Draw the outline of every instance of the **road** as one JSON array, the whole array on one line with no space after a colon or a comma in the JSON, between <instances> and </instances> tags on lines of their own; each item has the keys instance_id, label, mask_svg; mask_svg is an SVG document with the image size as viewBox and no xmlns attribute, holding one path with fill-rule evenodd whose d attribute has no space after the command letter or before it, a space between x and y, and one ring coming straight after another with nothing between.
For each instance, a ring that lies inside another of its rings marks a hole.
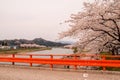
<instances>
[{"instance_id":1,"label":"road","mask_svg":"<svg viewBox=\"0 0 120 80\"><path fill-rule=\"evenodd\" d=\"M60 70L54 70L46 69L34 68L24 67L26 68L22 67L4 66L0 66L0 80L120 80L120 76L119 71L117 74L111 73L106 73L96 72L98 73L94 72L95 73L91 72L76 71Z\"/></svg>"}]
</instances>

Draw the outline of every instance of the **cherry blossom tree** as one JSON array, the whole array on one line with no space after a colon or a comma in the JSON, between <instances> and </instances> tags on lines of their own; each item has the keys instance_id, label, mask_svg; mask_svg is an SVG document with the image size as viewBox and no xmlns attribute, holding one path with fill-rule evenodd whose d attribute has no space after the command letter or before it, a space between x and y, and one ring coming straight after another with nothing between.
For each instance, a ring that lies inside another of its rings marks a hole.
<instances>
[{"instance_id":1,"label":"cherry blossom tree","mask_svg":"<svg viewBox=\"0 0 120 80\"><path fill-rule=\"evenodd\" d=\"M79 52L80 51L86 48L89 48L89 50L94 50L92 51L99 53L97 52L102 52L104 50L108 50L114 54L118 54L118 50L120 49L120 0L96 0L92 3L84 3L84 7L83 11L76 13L78 14L73 14L71 15L71 19L65 22L69 23L70 27L71 28L67 31L60 33L60 37L62 38L70 36L77 38L79 38L79 40L76 44L78 45L75 45L79 48Z\"/></svg>"}]
</instances>

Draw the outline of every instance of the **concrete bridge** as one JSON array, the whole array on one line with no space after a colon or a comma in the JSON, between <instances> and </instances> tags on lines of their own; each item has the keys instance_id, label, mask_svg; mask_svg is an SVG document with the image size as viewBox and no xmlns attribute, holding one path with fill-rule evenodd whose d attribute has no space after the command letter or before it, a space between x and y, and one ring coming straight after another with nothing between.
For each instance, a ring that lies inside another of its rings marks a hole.
<instances>
[{"instance_id":1,"label":"concrete bridge","mask_svg":"<svg viewBox=\"0 0 120 80\"><path fill-rule=\"evenodd\" d=\"M88 70L82 70L66 69L60 69L54 68L52 71L50 68L36 67L23 66L9 65L0 65L0 80L119 80L120 78L120 72L114 71L110 72L112 71L104 71Z\"/></svg>"},{"instance_id":2,"label":"concrete bridge","mask_svg":"<svg viewBox=\"0 0 120 80\"><path fill-rule=\"evenodd\" d=\"M106 67L113 67L120 68L120 56L102 55L68 55L64 55L58 54L60 55L50 54L30 54L12 54L8 55L1 55L0 58L0 62L4 62L0 64L0 80L119 80L120 78L120 72L118 71L108 71L107 72ZM79 66L94 66L94 67L98 66L103 67L103 70L86 70L78 69ZM100 58L99 60L95 60L91 59L92 60L81 60L80 57L96 57L96 56ZM28 65L24 66L19 65L18 67L17 63L23 63L28 64ZM62 66L72 66L72 68L67 69L69 68L59 67ZM39 68L38 65L34 66L34 64L39 64ZM109 58L109 60L105 59L108 58ZM115 60L111 59L114 58ZM117 59L118 57L118 61ZM9 61L9 65L8 63Z\"/></svg>"}]
</instances>

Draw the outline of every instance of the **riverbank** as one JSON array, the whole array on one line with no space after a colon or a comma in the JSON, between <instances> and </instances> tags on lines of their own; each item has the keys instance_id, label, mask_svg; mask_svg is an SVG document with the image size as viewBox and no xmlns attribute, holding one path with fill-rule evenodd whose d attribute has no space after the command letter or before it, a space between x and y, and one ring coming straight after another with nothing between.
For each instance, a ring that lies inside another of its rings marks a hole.
<instances>
[{"instance_id":1,"label":"riverbank","mask_svg":"<svg viewBox=\"0 0 120 80\"><path fill-rule=\"evenodd\" d=\"M52 48L46 47L44 48L26 48L14 49L4 50L0 50L0 54L15 54L19 53L32 52L37 51L50 50Z\"/></svg>"}]
</instances>

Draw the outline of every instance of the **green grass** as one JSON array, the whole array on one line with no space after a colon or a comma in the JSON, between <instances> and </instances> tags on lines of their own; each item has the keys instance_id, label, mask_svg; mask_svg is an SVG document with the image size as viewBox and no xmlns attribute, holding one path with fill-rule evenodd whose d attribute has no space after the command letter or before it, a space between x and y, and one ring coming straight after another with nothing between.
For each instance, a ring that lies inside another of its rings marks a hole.
<instances>
[{"instance_id":1,"label":"green grass","mask_svg":"<svg viewBox=\"0 0 120 80\"><path fill-rule=\"evenodd\" d=\"M106 70L111 71L120 71L120 68L108 67L106 67ZM100 66L99 70L103 70L102 66L101 68Z\"/></svg>"},{"instance_id":2,"label":"green grass","mask_svg":"<svg viewBox=\"0 0 120 80\"><path fill-rule=\"evenodd\" d=\"M0 50L0 54L15 54L23 52L31 52L35 51L48 50L52 48L47 48L49 47L45 48L25 48L13 49Z\"/></svg>"},{"instance_id":3,"label":"green grass","mask_svg":"<svg viewBox=\"0 0 120 80\"><path fill-rule=\"evenodd\" d=\"M106 70L111 71L120 71L120 68L110 67L106 67ZM106 57L106 60L120 60L120 58L116 58ZM112 55L112 53L108 52L102 52L99 54L104 55ZM100 67L99 70L102 70L102 67Z\"/></svg>"},{"instance_id":4,"label":"green grass","mask_svg":"<svg viewBox=\"0 0 120 80\"><path fill-rule=\"evenodd\" d=\"M102 52L99 54L104 55L112 55L112 53L108 52Z\"/></svg>"}]
</instances>

